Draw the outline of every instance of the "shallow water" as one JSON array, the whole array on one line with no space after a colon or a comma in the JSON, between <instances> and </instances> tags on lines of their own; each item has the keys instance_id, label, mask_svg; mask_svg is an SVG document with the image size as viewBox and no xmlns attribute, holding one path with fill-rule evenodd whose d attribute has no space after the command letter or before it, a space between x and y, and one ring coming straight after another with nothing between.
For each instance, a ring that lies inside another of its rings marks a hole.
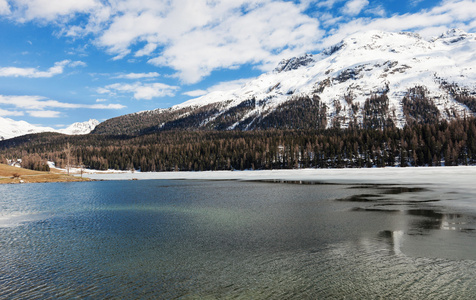
<instances>
[{"instance_id":1,"label":"shallow water","mask_svg":"<svg viewBox=\"0 0 476 300\"><path fill-rule=\"evenodd\" d=\"M313 184L229 181L158 180L114 181L83 183L62 183L0 186L0 298L13 299L38 298L156 298L160 299L229 298L258 299L376 298L441 298L472 299L476 293L476 216L472 212L441 205L445 197L436 198L433 186Z\"/></svg>"}]
</instances>

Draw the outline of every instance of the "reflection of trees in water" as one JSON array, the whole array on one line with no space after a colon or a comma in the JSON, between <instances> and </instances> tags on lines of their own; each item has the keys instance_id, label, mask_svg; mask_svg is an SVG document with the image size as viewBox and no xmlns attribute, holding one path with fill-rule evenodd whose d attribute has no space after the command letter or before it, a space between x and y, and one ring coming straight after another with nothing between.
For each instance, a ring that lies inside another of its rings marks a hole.
<instances>
[{"instance_id":1,"label":"reflection of trees in water","mask_svg":"<svg viewBox=\"0 0 476 300\"><path fill-rule=\"evenodd\" d=\"M420 217L425 217L422 219L413 220L410 228L417 231L421 234L427 233L427 231L437 229L441 229L443 221L445 215L441 213L434 210L428 209L415 209L409 210L407 212L408 215ZM414 234L417 232L410 232Z\"/></svg>"},{"instance_id":2,"label":"reflection of trees in water","mask_svg":"<svg viewBox=\"0 0 476 300\"><path fill-rule=\"evenodd\" d=\"M403 254L402 253L401 249L404 237L405 232L401 230L395 231L385 230L379 232L379 238L383 239L389 244L391 248L392 254L397 255Z\"/></svg>"},{"instance_id":3,"label":"reflection of trees in water","mask_svg":"<svg viewBox=\"0 0 476 300\"><path fill-rule=\"evenodd\" d=\"M424 219L418 220L413 220L411 228L421 231L421 234L424 234L431 230L451 230L467 232L476 231L476 217L461 214L447 213L442 213L434 210L428 209L416 209L414 210L408 210L407 214L414 216L419 216L424 217Z\"/></svg>"},{"instance_id":4,"label":"reflection of trees in water","mask_svg":"<svg viewBox=\"0 0 476 300\"><path fill-rule=\"evenodd\" d=\"M419 187L409 187L394 185L390 186L384 185L353 186L356 189L365 189L365 193L358 194L338 200L356 204L352 211L372 212L378 214L384 213L388 215L388 227L378 232L377 239L385 243L391 254L398 255L402 254L405 247L408 252L408 246L414 251L436 255L461 257L466 258L472 256L473 251L467 248L474 244L468 241L476 232L476 217L470 213L445 213L442 207L430 204L439 201L435 193L428 189ZM440 241L445 241L449 245L443 245L440 250L434 248Z\"/></svg>"}]
</instances>

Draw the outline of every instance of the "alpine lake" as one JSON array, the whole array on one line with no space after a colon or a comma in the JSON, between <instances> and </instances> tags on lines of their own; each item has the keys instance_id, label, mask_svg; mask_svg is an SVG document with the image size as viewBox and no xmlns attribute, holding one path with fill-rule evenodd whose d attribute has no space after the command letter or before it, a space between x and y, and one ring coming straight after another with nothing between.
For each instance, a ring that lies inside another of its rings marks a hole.
<instances>
[{"instance_id":1,"label":"alpine lake","mask_svg":"<svg viewBox=\"0 0 476 300\"><path fill-rule=\"evenodd\" d=\"M436 192L432 186L352 184L331 184L319 182L212 180L140 180L136 181L97 181L85 183L50 183L0 186L0 299L326 299L474 299L476 292L476 215L474 211L439 204L446 197L456 197Z\"/></svg>"}]
</instances>

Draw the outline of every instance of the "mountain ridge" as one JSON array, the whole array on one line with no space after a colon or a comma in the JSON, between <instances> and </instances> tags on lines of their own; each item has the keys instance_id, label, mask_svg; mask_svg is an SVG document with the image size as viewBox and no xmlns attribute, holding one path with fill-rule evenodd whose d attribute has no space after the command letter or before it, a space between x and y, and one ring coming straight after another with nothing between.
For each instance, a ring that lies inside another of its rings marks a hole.
<instances>
[{"instance_id":1,"label":"mountain ridge","mask_svg":"<svg viewBox=\"0 0 476 300\"><path fill-rule=\"evenodd\" d=\"M25 121L17 121L7 118L0 117L0 140L4 140L28 134L33 134L47 132L53 132L71 135L87 134L91 132L100 122L94 119L83 122L77 122L72 124L66 128L62 129L56 130L50 127L46 127L38 126L31 124Z\"/></svg>"}]
</instances>

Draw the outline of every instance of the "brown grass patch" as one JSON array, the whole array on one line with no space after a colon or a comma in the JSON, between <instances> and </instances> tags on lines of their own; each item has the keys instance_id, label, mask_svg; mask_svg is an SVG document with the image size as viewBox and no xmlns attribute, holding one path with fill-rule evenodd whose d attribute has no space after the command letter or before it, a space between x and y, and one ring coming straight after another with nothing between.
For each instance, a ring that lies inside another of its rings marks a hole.
<instances>
[{"instance_id":1,"label":"brown grass patch","mask_svg":"<svg viewBox=\"0 0 476 300\"><path fill-rule=\"evenodd\" d=\"M9 166L4 164L0 164L0 184L15 183L34 183L57 182L69 182L88 181L91 179L87 178L82 178L73 176L69 176L65 174L53 173L34 171L26 169Z\"/></svg>"}]
</instances>

